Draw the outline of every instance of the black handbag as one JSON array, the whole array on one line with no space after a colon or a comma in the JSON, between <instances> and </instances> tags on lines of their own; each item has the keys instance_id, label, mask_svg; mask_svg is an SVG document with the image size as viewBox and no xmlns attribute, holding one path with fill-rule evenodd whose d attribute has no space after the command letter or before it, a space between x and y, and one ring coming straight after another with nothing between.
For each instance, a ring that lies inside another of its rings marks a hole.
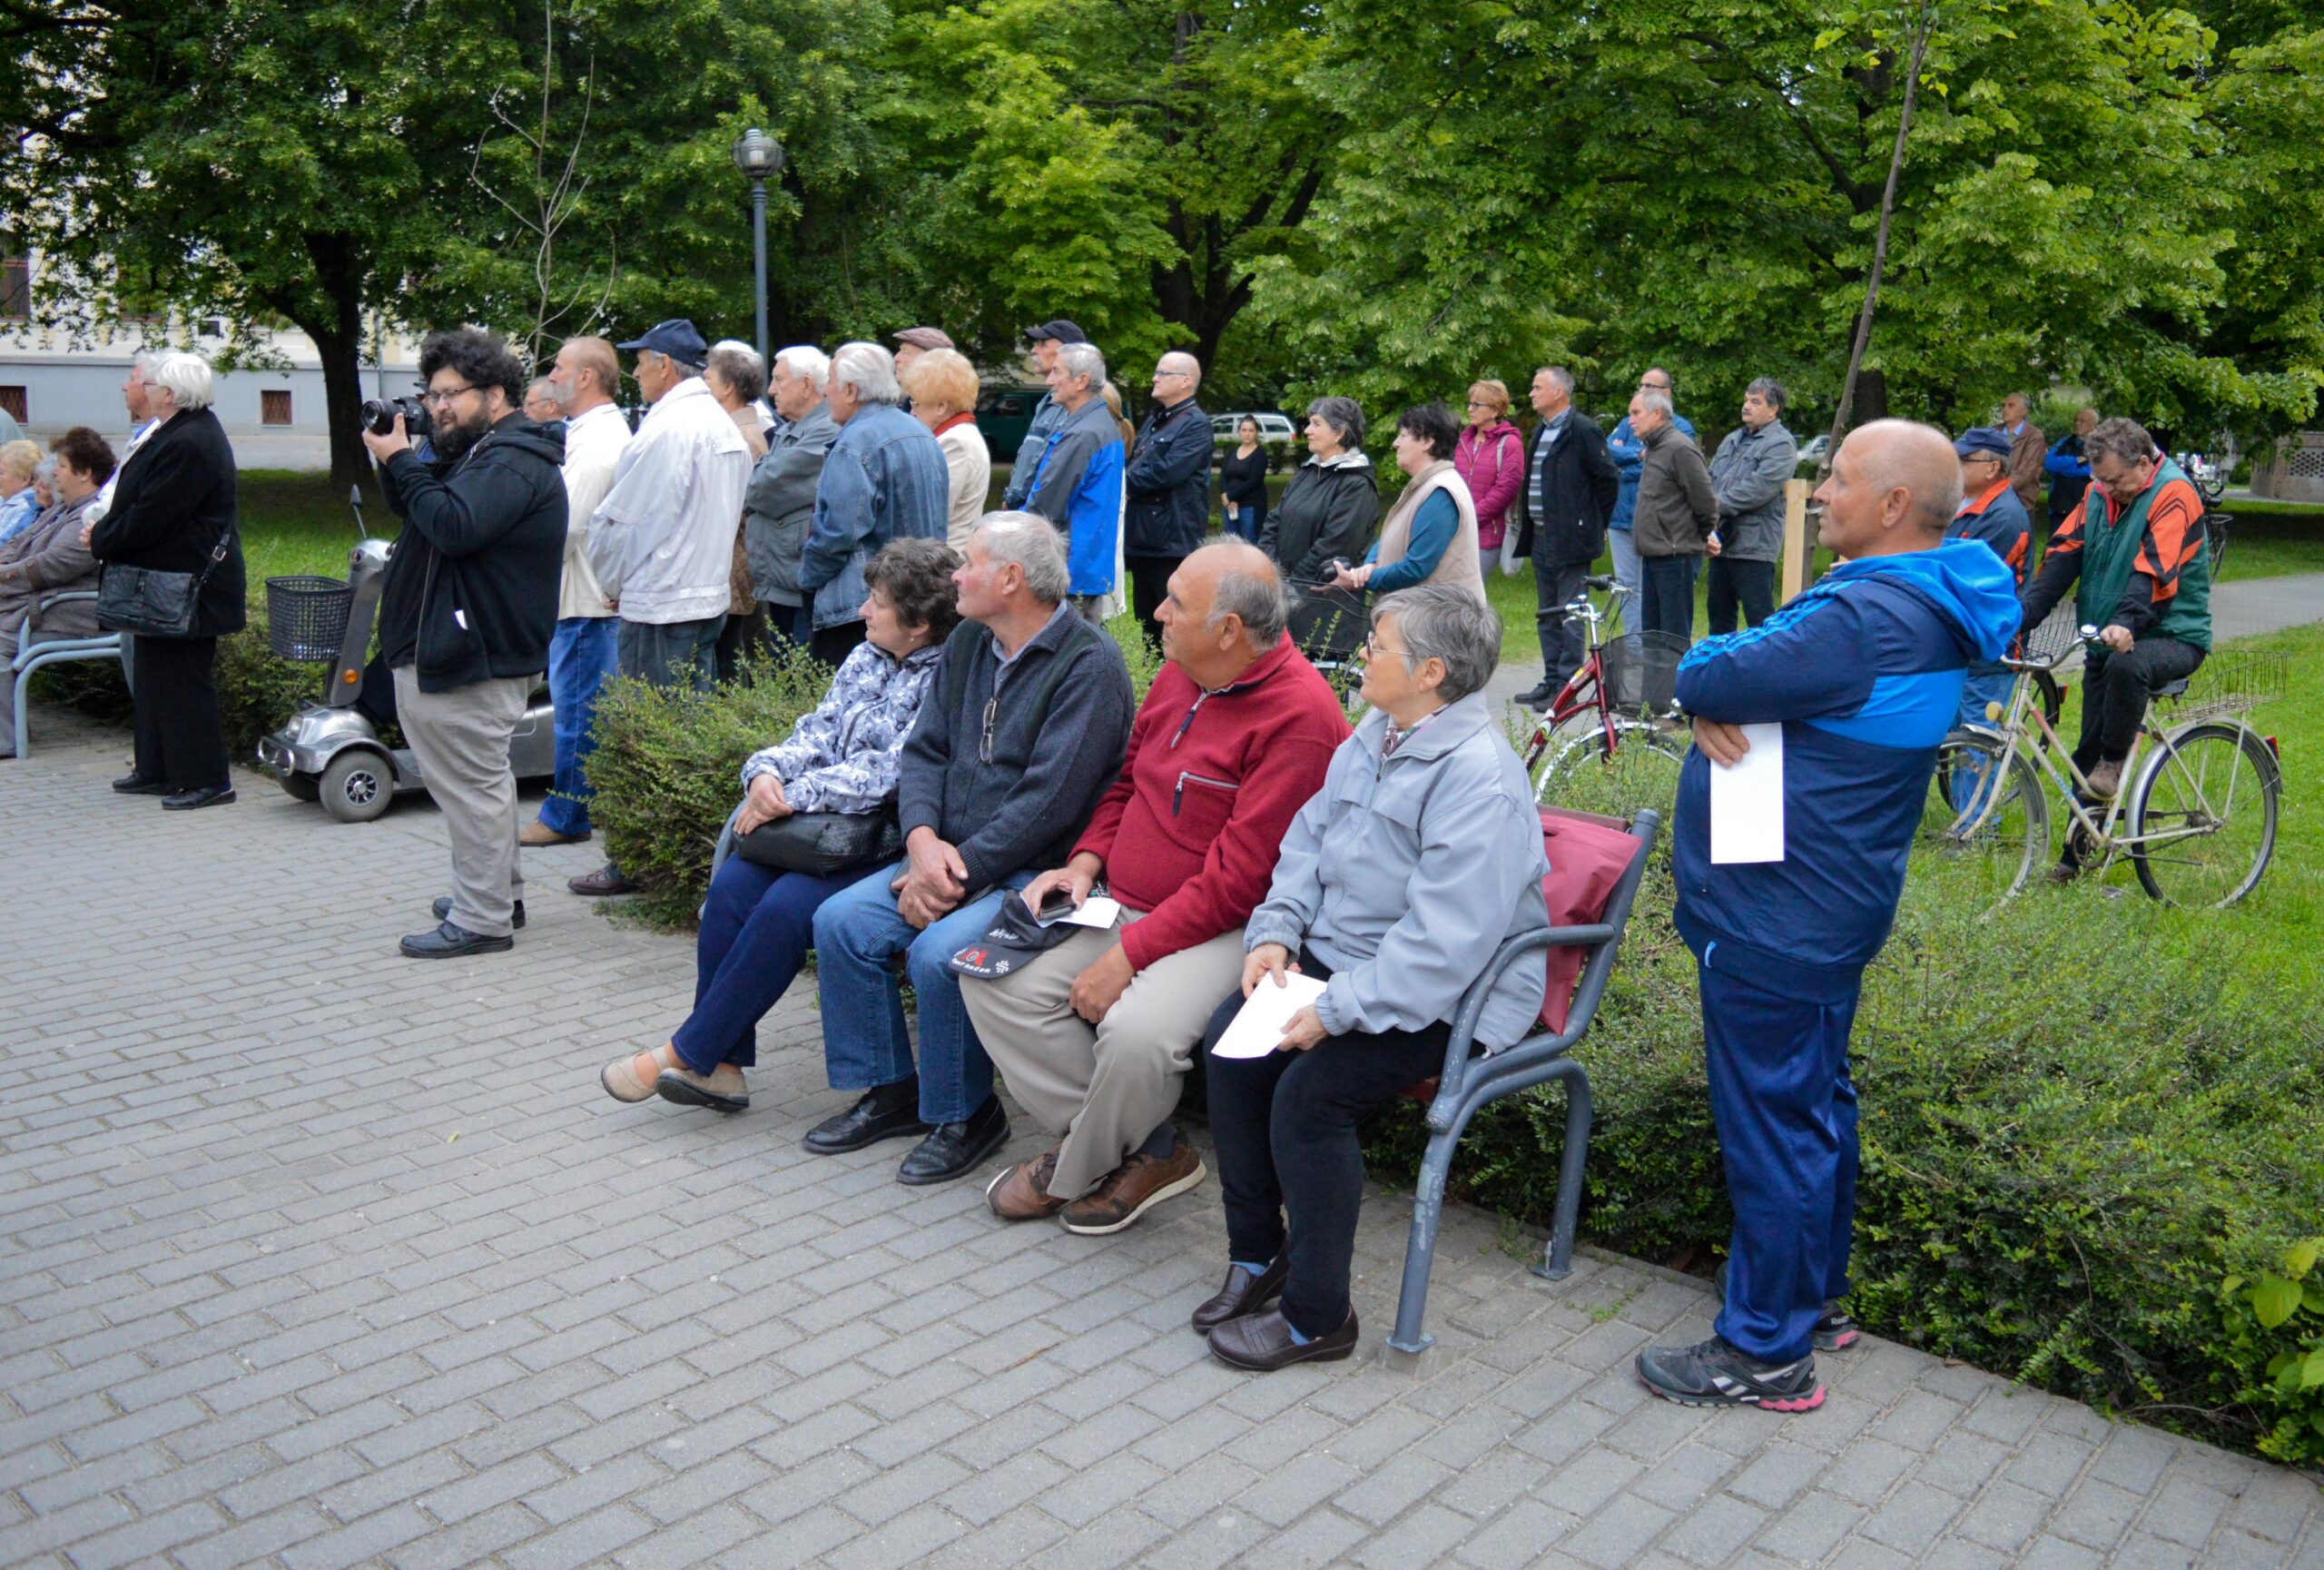
<instances>
[{"instance_id":1,"label":"black handbag","mask_svg":"<svg viewBox=\"0 0 2324 1570\"><path fill-rule=\"evenodd\" d=\"M825 812L796 813L767 822L734 840L734 853L753 864L772 869L823 876L899 859L904 847L899 822L892 810L869 814Z\"/></svg>"},{"instance_id":2,"label":"black handbag","mask_svg":"<svg viewBox=\"0 0 2324 1570\"><path fill-rule=\"evenodd\" d=\"M188 638L202 591L212 572L227 555L235 533L231 527L223 532L200 573L159 570L111 562L103 567L95 615L100 626L108 630L149 637Z\"/></svg>"}]
</instances>

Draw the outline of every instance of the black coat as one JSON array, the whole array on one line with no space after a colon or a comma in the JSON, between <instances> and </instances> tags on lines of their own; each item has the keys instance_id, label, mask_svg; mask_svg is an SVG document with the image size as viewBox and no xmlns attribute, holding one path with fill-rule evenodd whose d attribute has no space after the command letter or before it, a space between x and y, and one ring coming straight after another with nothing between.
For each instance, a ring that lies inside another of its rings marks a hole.
<instances>
[{"instance_id":1,"label":"black coat","mask_svg":"<svg viewBox=\"0 0 2324 1570\"><path fill-rule=\"evenodd\" d=\"M1619 495L1620 477L1600 427L1577 409L1570 412L1562 433L1543 461L1537 428L1526 443L1526 471L1518 497L1521 554L1553 563L1591 562L1604 548L1607 520ZM1543 517L1534 517L1532 497L1537 467L1542 471Z\"/></svg>"},{"instance_id":2,"label":"black coat","mask_svg":"<svg viewBox=\"0 0 2324 1570\"><path fill-rule=\"evenodd\" d=\"M1258 545L1275 561L1287 579L1292 604L1290 632L1301 649L1314 657L1348 655L1364 634L1362 597L1317 588L1331 578L1327 565L1335 558L1352 567L1361 563L1376 533L1381 512L1376 471L1368 462L1325 467L1310 461L1295 470L1277 505L1269 510Z\"/></svg>"},{"instance_id":3,"label":"black coat","mask_svg":"<svg viewBox=\"0 0 2324 1570\"><path fill-rule=\"evenodd\" d=\"M1198 548L1209 528L1208 478L1214 449L1209 416L1190 398L1173 410L1152 411L1137 431L1125 467L1126 509L1125 554L1182 558Z\"/></svg>"},{"instance_id":4,"label":"black coat","mask_svg":"<svg viewBox=\"0 0 2324 1570\"><path fill-rule=\"evenodd\" d=\"M206 579L196 603L188 637L216 637L241 629L246 623L245 571L238 528L236 459L213 410L182 410L155 430L123 466L115 481L109 511L92 535L91 552L101 563L201 574L222 537L230 548Z\"/></svg>"},{"instance_id":5,"label":"black coat","mask_svg":"<svg viewBox=\"0 0 2324 1570\"><path fill-rule=\"evenodd\" d=\"M392 456L381 471L386 499L405 523L393 547L380 607L380 655L390 667L412 663L420 690L438 694L492 677L534 676L546 671L556 624L567 519L566 496L559 466L563 452L562 431L511 414L438 476L409 449Z\"/></svg>"}]
</instances>

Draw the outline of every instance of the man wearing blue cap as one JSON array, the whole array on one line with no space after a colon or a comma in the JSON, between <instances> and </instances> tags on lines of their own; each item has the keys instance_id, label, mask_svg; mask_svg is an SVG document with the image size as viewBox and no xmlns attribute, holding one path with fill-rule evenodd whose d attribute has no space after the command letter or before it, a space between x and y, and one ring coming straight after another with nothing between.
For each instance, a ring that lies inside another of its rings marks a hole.
<instances>
[{"instance_id":1,"label":"man wearing blue cap","mask_svg":"<svg viewBox=\"0 0 2324 1570\"><path fill-rule=\"evenodd\" d=\"M1050 438L1066 421L1068 413L1051 395L1045 393L1038 403L1011 469L1002 504L1004 510L1022 510L1030 493L1041 457L1048 449ZM1068 320L1058 319L1023 331L1032 354L1045 379L1055 365L1059 351L1065 345L1089 341L1080 327Z\"/></svg>"},{"instance_id":2,"label":"man wearing blue cap","mask_svg":"<svg viewBox=\"0 0 2324 1570\"><path fill-rule=\"evenodd\" d=\"M1945 533L1946 539L1971 538L1984 541L2010 569L2017 588L2022 592L2027 577L2031 545L2030 519L2012 480L2013 439L1995 427L1977 427L1965 431L1954 444L1961 472L1963 500ZM1961 724L1987 724L1989 705L2008 703L2014 677L1997 663L1973 663L1965 686L1959 718Z\"/></svg>"},{"instance_id":3,"label":"man wearing blue cap","mask_svg":"<svg viewBox=\"0 0 2324 1570\"><path fill-rule=\"evenodd\" d=\"M708 690L715 677L712 657L729 607L733 555L750 471L750 456L734 420L701 377L709 347L690 321L659 321L640 338L615 346L636 356L633 373L650 409L619 458L613 485L592 516L587 539L588 558L609 606L618 611L618 673L658 686ZM603 895L631 892L635 886L610 863L597 872L568 881L576 894Z\"/></svg>"}]
</instances>

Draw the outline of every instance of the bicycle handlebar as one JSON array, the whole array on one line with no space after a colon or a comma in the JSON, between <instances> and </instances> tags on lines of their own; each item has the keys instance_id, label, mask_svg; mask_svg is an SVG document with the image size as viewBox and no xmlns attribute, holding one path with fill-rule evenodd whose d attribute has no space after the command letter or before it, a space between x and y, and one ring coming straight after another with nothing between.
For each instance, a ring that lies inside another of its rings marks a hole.
<instances>
[{"instance_id":1,"label":"bicycle handlebar","mask_svg":"<svg viewBox=\"0 0 2324 1570\"><path fill-rule=\"evenodd\" d=\"M2100 645L2099 628L2093 625L2085 624L2079 627L2077 640L2053 656L2046 658L2009 657L2005 656L1996 663L2012 671L2055 672L2086 647Z\"/></svg>"}]
</instances>

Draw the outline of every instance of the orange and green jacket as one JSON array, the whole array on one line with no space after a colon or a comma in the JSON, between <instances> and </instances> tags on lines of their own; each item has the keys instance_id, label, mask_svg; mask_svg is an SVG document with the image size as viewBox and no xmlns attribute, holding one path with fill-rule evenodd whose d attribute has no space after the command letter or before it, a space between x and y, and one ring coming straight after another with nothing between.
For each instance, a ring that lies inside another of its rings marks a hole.
<instances>
[{"instance_id":1,"label":"orange and green jacket","mask_svg":"<svg viewBox=\"0 0 2324 1570\"><path fill-rule=\"evenodd\" d=\"M2040 571L2024 597L2024 627L2036 627L2073 586L2076 588L2077 614L2083 624L2123 626L2136 637L2163 636L2208 650L2211 645L2209 564L2203 503L2179 466L2164 457L2145 490L2126 506L2116 502L2095 482L2047 544Z\"/></svg>"}]
</instances>

